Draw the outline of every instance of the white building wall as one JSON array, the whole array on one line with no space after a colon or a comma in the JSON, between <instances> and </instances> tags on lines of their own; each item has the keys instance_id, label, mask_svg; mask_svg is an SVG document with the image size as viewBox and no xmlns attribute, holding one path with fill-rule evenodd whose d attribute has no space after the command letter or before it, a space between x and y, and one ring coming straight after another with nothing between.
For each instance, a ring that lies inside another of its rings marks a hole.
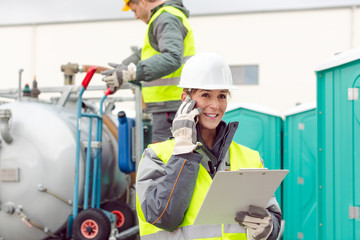
<instances>
[{"instance_id":1,"label":"white building wall","mask_svg":"<svg viewBox=\"0 0 360 240\"><path fill-rule=\"evenodd\" d=\"M349 8L334 9L254 13L211 16L196 16L189 18L194 29L197 51L210 51L215 52L222 56L232 65L259 64L259 85L244 85L233 91L230 105L241 102L247 102L259 104L272 108L282 113L293 107L297 103L311 102L316 100L316 81L314 70L316 66L334 54L351 48L360 46L360 37L359 28L360 10ZM130 46L141 46L146 27L143 22L134 20L118 20L120 21L40 25L28 26L0 27L0 60L1 72L0 89L17 88L18 84L18 68L23 68L23 83L31 83L35 73L39 87L63 86L63 74L60 70L60 66L69 62L81 64L90 64L106 66L108 62L119 62L131 53ZM100 75L96 75L91 84L98 85L103 83ZM84 74L76 74L76 84L80 84Z\"/></svg>"},{"instance_id":2,"label":"white building wall","mask_svg":"<svg viewBox=\"0 0 360 240\"><path fill-rule=\"evenodd\" d=\"M242 101L264 104L281 112L292 107L297 103L316 101L316 78L313 70L321 62L335 53L346 50L351 48L351 8L335 10L299 11L268 13L246 14L241 15L212 17L207 19L203 18L196 18L192 19L197 39L196 43L198 51L209 51L213 49L222 55L232 64L259 64L259 86L241 86L233 95L233 101Z\"/></svg>"}]
</instances>

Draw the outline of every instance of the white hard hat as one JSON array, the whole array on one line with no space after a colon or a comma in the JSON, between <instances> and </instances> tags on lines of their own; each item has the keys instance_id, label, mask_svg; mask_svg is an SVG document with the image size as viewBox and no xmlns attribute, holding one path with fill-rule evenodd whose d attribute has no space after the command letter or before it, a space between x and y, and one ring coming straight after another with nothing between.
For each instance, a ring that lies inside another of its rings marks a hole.
<instances>
[{"instance_id":1,"label":"white hard hat","mask_svg":"<svg viewBox=\"0 0 360 240\"><path fill-rule=\"evenodd\" d=\"M226 62L216 54L208 52L201 53L197 53L186 62L182 70L180 81L178 87L182 88L201 89L211 90L220 89L238 89L233 84L230 68Z\"/></svg>"}]
</instances>

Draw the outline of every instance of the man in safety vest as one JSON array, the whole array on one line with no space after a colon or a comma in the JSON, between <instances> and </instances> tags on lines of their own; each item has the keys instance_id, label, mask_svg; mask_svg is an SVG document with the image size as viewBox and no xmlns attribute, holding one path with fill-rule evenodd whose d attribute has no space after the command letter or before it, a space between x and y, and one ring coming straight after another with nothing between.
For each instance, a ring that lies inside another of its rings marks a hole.
<instances>
[{"instance_id":1,"label":"man in safety vest","mask_svg":"<svg viewBox=\"0 0 360 240\"><path fill-rule=\"evenodd\" d=\"M232 217L239 223L231 224L193 225L196 216L217 171L235 171L241 168L263 168L264 164L258 152L233 142L233 138L238 126L238 121L227 124L221 120L227 108L227 101L230 89L234 89L230 68L224 60L212 53L198 53L186 62L183 69L179 86L185 89L180 96L183 102L176 114L172 127L174 138L159 143L151 144L144 152L138 168L136 185L137 199L136 205L139 223L140 236L142 240L182 239L180 240L197 239L215 240L252 239L260 240L267 239L276 240L280 231L280 225L282 213L274 195L270 200L265 208L250 205L249 212L234 212ZM241 189L229 189L229 191L241 191ZM218 207L222 208L222 203L220 199Z\"/></svg>"},{"instance_id":2,"label":"man in safety vest","mask_svg":"<svg viewBox=\"0 0 360 240\"><path fill-rule=\"evenodd\" d=\"M124 83L129 81L142 82L142 94L146 107L144 111L152 114L152 141L155 142L163 141L171 137L171 133L170 128L176 112L181 103L180 97L182 89L177 87L180 77L183 65L188 58L195 54L195 50L193 32L188 20L189 12L183 5L181 0L125 0L123 11L133 10L136 18L145 22L148 26L142 49L137 50L120 64L108 64L115 68L101 73L106 76L102 79L111 87L118 88Z\"/></svg>"}]
</instances>

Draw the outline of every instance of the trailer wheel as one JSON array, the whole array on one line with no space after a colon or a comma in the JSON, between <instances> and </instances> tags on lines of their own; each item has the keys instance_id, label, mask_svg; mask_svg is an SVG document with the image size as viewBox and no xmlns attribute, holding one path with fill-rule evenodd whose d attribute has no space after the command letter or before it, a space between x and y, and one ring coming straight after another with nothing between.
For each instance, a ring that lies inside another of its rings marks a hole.
<instances>
[{"instance_id":1,"label":"trailer wheel","mask_svg":"<svg viewBox=\"0 0 360 240\"><path fill-rule=\"evenodd\" d=\"M134 226L135 221L135 217L133 212L130 208L124 201L120 200L113 200L115 201L110 201L104 204L103 204L101 208L110 212L117 216L117 222L116 226L118 230L119 233L133 226Z\"/></svg>"},{"instance_id":2,"label":"trailer wheel","mask_svg":"<svg viewBox=\"0 0 360 240\"><path fill-rule=\"evenodd\" d=\"M95 240L101 240L108 239L110 235L111 227L110 221L106 215L99 209L90 208L92 209L87 209L79 213L75 219L73 225L73 233L74 239L79 240L86 240L90 239Z\"/></svg>"}]
</instances>

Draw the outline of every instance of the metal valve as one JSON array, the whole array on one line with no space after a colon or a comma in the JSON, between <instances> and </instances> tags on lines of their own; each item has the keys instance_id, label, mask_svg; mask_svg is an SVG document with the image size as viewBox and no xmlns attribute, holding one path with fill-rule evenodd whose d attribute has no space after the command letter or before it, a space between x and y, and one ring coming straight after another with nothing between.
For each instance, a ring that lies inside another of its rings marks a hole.
<instances>
[{"instance_id":1,"label":"metal valve","mask_svg":"<svg viewBox=\"0 0 360 240\"><path fill-rule=\"evenodd\" d=\"M5 213L9 214L10 215L14 213L15 211L15 204L11 202L9 202L5 204L4 209Z\"/></svg>"}]
</instances>

